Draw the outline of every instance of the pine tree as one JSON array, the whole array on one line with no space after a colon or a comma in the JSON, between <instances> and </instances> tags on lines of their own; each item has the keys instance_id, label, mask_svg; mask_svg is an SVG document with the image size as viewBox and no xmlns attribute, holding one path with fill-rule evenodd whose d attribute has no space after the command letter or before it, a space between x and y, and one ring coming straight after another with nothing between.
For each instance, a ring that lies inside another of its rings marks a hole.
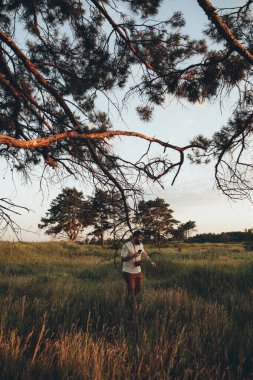
<instances>
[{"instance_id":1,"label":"pine tree","mask_svg":"<svg viewBox=\"0 0 253 380\"><path fill-rule=\"evenodd\" d=\"M252 80L253 51L252 22L252 2L247 0L232 8L227 7L215 9L209 0L197 0L196 4L202 8L209 21L200 39L191 39L182 12L170 14L161 21L161 0L117 0L113 1L88 0L0 0L0 153L10 169L22 173L28 178L37 166L43 170L43 178L53 179L53 172L57 179L67 174L79 179L88 180L95 186L117 188L122 198L128 222L130 217L126 199L142 192L143 177L160 182L165 175L172 174L174 182L185 160L187 151L192 162L199 164L214 160L216 184L228 197L240 198L251 197L253 168L251 152L253 115L252 110L253 97ZM138 125L134 131L117 130L110 119L108 109L101 109L102 98L120 112L121 105L112 100L112 95L121 93L124 100L134 94L140 97L136 110L142 120L151 120L153 108L165 104L167 96L193 103L212 101L220 95L221 103L232 90L238 90L238 98L230 118L212 137L197 136L185 146L178 146L138 132ZM160 156L140 153L140 161L127 160L116 154L108 143L115 136L143 139L149 144L156 144L162 148ZM134 87L132 84L132 74L138 71ZM21 40L20 29L25 31Z\"/></svg>"},{"instance_id":2,"label":"pine tree","mask_svg":"<svg viewBox=\"0 0 253 380\"><path fill-rule=\"evenodd\" d=\"M82 232L85 227L89 226L92 222L91 204L86 200L85 200L82 192L78 191L74 188L65 188L52 202L48 211L47 212L45 217L41 218L41 224L37 225L41 229L46 229L45 233L48 235L57 236L59 235L64 237L67 236L69 240L75 242Z\"/></svg>"},{"instance_id":3,"label":"pine tree","mask_svg":"<svg viewBox=\"0 0 253 380\"><path fill-rule=\"evenodd\" d=\"M103 248L104 245L104 238L105 232L112 228L112 222L111 218L112 214L112 204L110 194L108 191L104 191L99 189L97 189L93 197L90 198L92 204L92 208L93 222L94 230L90 233L99 237L100 243Z\"/></svg>"},{"instance_id":4,"label":"pine tree","mask_svg":"<svg viewBox=\"0 0 253 380\"><path fill-rule=\"evenodd\" d=\"M173 239L176 240L182 240L189 239L190 235L190 231L196 229L196 222L194 221L189 220L188 222L182 223L176 228L173 228L172 233Z\"/></svg>"},{"instance_id":5,"label":"pine tree","mask_svg":"<svg viewBox=\"0 0 253 380\"><path fill-rule=\"evenodd\" d=\"M151 200L145 201L143 200L139 202L137 211L136 220L141 228L144 230L145 234L151 237L156 244L158 244L163 240L169 237L174 226L179 223L172 215L173 211L168 203L166 203L164 199L156 198L155 200Z\"/></svg>"}]
</instances>

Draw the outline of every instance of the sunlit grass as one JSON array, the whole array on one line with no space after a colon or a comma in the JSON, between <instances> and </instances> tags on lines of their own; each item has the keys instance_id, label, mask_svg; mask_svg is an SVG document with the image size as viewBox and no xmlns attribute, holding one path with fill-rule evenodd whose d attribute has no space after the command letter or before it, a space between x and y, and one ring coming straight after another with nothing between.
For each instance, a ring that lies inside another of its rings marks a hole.
<instances>
[{"instance_id":1,"label":"sunlit grass","mask_svg":"<svg viewBox=\"0 0 253 380\"><path fill-rule=\"evenodd\" d=\"M0 242L0 378L7 379L143 379L247 379L252 377L253 327L252 321L253 309L253 297L250 292L253 287L253 253L245 252L242 245L201 244L174 244L160 251L156 248L147 247L157 264L156 269L143 264L144 278L143 290L138 303L138 312L134 318L131 308L125 304L125 285L121 276L120 260L104 260L114 255L114 250L63 243L18 243Z\"/></svg>"}]
</instances>

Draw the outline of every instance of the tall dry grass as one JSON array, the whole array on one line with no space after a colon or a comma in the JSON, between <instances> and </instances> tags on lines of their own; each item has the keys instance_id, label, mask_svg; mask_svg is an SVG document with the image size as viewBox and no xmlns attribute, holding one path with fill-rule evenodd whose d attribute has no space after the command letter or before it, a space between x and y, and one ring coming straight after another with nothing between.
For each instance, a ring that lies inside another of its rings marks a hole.
<instances>
[{"instance_id":1,"label":"tall dry grass","mask_svg":"<svg viewBox=\"0 0 253 380\"><path fill-rule=\"evenodd\" d=\"M148 247L157 264L156 270L144 265L144 285L142 294L138 302L138 309L136 317L125 301L125 286L118 268L110 261L103 260L113 254L112 250L100 250L96 247L89 247L60 243L9 243L1 242L0 250L0 379L97 379L158 379L250 379L253 375L253 328L252 324L253 298L250 291L253 287L253 262L252 253L244 252L242 246L202 245L184 245L167 247L159 255L156 249Z\"/></svg>"}]
</instances>

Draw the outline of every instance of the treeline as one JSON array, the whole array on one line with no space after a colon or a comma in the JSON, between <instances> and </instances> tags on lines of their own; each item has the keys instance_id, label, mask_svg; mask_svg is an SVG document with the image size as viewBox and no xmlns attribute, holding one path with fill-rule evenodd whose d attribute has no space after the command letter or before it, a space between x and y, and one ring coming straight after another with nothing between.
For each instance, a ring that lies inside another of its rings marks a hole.
<instances>
[{"instance_id":1,"label":"treeline","mask_svg":"<svg viewBox=\"0 0 253 380\"><path fill-rule=\"evenodd\" d=\"M247 229L249 230L241 231L223 232L218 234L212 233L208 233L198 234L188 239L188 242L197 243L232 243L249 242L253 242L253 229Z\"/></svg>"},{"instance_id":2,"label":"treeline","mask_svg":"<svg viewBox=\"0 0 253 380\"><path fill-rule=\"evenodd\" d=\"M37 226L41 229L45 229L46 234L56 237L66 238L71 241L75 241L80 240L84 243L98 243L103 246L106 242L111 244L120 240L129 230L129 221L134 229L141 229L145 233L147 240L155 244L160 244L169 240L184 240L188 238L191 231L196 228L195 222L190 220L184 223L180 222L174 218L173 211L165 200L157 197L156 199L146 201L140 200L132 210L129 206L129 216L126 215L123 202L121 195L116 191L113 192L105 190L97 189L92 196L85 197L83 193L74 188L65 188L52 202L45 216L41 218L41 223Z\"/></svg>"}]
</instances>

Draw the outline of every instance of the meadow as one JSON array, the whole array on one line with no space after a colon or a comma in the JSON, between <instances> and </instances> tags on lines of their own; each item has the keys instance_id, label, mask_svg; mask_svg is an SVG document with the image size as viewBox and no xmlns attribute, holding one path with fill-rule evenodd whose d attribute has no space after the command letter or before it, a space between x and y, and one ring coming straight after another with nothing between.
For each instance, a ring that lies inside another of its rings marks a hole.
<instances>
[{"instance_id":1,"label":"meadow","mask_svg":"<svg viewBox=\"0 0 253 380\"><path fill-rule=\"evenodd\" d=\"M138 300L138 311L135 319L125 299L125 285L121 275L120 260L106 260L114 254L113 250L75 244L51 242L45 243L0 242L0 378L6 380L24 379L95 380L134 379L156 380L171 379L253 379L253 252L247 251L242 244L173 244L160 250L148 246L149 254L157 264L156 268L143 264L144 281L142 293Z\"/></svg>"}]
</instances>

